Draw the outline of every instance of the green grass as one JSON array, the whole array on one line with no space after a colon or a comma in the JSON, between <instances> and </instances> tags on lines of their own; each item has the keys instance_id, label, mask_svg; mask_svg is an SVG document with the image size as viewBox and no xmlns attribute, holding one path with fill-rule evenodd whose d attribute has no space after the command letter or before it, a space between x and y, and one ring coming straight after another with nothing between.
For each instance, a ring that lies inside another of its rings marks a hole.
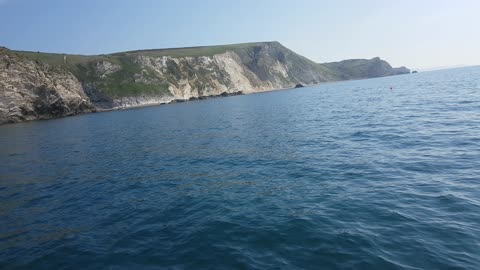
<instances>
[{"instance_id":1,"label":"green grass","mask_svg":"<svg viewBox=\"0 0 480 270\"><path fill-rule=\"evenodd\" d=\"M66 56L66 62L67 66L73 66L79 64L84 64L89 62L107 60L117 64L124 57L140 55L158 57L164 56L179 57L188 57L209 56L224 53L230 50L236 50L248 48L262 44L263 43L246 43L226 45L206 46L179 48L160 49L142 50L131 51L100 55L78 55L72 54L52 53L21 51L13 51L16 53L27 57L31 59L51 65L64 66L64 56ZM271 42L263 42L266 43L273 43Z\"/></svg>"},{"instance_id":2,"label":"green grass","mask_svg":"<svg viewBox=\"0 0 480 270\"><path fill-rule=\"evenodd\" d=\"M99 55L92 56L78 55L65 54L51 53L35 52L21 51L14 51L18 54L37 61L51 65L60 66L65 66L64 61L64 56L66 56L66 60L67 66L70 66L78 64L83 64L95 61L108 60L112 61L112 57L110 57Z\"/></svg>"},{"instance_id":3,"label":"green grass","mask_svg":"<svg viewBox=\"0 0 480 270\"><path fill-rule=\"evenodd\" d=\"M263 43L246 43L226 45L206 46L193 47L181 48L161 49L143 50L131 51L111 54L114 56L121 56L142 55L156 57L168 56L175 57L189 57L210 56L240 49L250 48L259 45Z\"/></svg>"}]
</instances>

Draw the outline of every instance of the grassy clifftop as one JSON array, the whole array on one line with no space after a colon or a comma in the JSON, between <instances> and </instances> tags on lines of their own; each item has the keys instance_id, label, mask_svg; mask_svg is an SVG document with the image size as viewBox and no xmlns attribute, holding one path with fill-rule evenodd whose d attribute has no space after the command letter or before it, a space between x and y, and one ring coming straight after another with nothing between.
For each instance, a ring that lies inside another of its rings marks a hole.
<instances>
[{"instance_id":1,"label":"grassy clifftop","mask_svg":"<svg viewBox=\"0 0 480 270\"><path fill-rule=\"evenodd\" d=\"M61 66L72 66L80 64L85 64L90 62L107 60L120 64L122 58L140 56L138 55L156 57L168 56L177 58L182 57L188 57L211 56L224 53L228 51L234 51L251 48L264 44L280 44L277 42L256 42L254 43L246 43L225 45L205 46L159 49L150 49L121 52L109 54L97 55L78 55L72 54L52 53L23 51L12 51L16 53L47 64Z\"/></svg>"},{"instance_id":2,"label":"grassy clifftop","mask_svg":"<svg viewBox=\"0 0 480 270\"><path fill-rule=\"evenodd\" d=\"M243 49L247 49L259 46L265 44L280 44L277 42L254 42L252 43L246 43L223 45L205 46L189 47L179 48L157 49L138 50L132 51L122 52L111 54L114 56L124 56L141 55L155 57L169 56L174 57L192 57L207 56L211 56L224 53L228 51L237 51Z\"/></svg>"}]
</instances>

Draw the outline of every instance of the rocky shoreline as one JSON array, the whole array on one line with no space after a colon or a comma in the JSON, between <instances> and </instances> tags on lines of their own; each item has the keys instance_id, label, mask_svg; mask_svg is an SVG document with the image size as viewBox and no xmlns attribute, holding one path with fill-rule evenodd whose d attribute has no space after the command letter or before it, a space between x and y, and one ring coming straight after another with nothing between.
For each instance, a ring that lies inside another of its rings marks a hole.
<instances>
[{"instance_id":1,"label":"rocky shoreline","mask_svg":"<svg viewBox=\"0 0 480 270\"><path fill-rule=\"evenodd\" d=\"M244 95L244 92L242 91L237 91L235 92L222 92L221 94L215 95L204 96L196 97L192 97L188 99L175 99L167 103L168 104L185 102L190 101L200 100L204 100L222 97L235 96L240 95Z\"/></svg>"}]
</instances>

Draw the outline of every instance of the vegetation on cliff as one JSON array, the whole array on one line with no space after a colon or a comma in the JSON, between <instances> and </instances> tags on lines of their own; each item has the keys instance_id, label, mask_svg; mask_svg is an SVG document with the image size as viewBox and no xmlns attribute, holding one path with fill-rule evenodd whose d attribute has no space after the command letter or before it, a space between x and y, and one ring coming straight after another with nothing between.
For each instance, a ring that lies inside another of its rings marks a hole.
<instances>
[{"instance_id":1,"label":"vegetation on cliff","mask_svg":"<svg viewBox=\"0 0 480 270\"><path fill-rule=\"evenodd\" d=\"M38 89L47 89L62 102L76 98L83 107L76 110L74 105L58 116L80 113L84 107L89 112L92 108L103 109L160 103L235 93L247 93L341 80L369 78L409 73L407 68L394 69L386 62L378 58L368 60L360 59L331 63L319 64L295 53L277 42L262 42L227 45L170 49L142 50L90 56L18 51L0 50L0 71L4 76L0 85L0 109L4 114L4 121L11 122L40 118L56 117L52 99L44 98L48 102L43 112L39 112L27 96L35 96L35 100L42 99L41 95L35 94ZM75 95L59 95L59 86L64 93L74 90ZM32 74L43 74L33 78ZM8 117L15 114L19 117Z\"/></svg>"},{"instance_id":2,"label":"vegetation on cliff","mask_svg":"<svg viewBox=\"0 0 480 270\"><path fill-rule=\"evenodd\" d=\"M212 81L212 75L228 88L235 87L229 81L228 75L214 63L203 68L197 59L202 58L208 58L212 59L216 56L232 52L238 57L237 61L246 67L248 75L257 75L248 77L251 81L260 80L254 87L273 80L277 82L270 88L277 88L291 87L297 84L309 85L329 81L378 77L397 74L393 68L386 62L378 58L367 60L363 59L349 60L332 63L319 64L295 53L276 42L262 42L215 46L167 49L140 50L93 56L55 54L18 51L16 53L46 64L63 67L70 71L82 82L93 86L99 91L110 97L115 98L143 95L175 95L169 89L170 85L178 88L178 82L182 80L188 80L191 88L196 89L199 96L207 89L216 86ZM166 72L157 72L139 59L165 59ZM103 71L101 65L110 65L111 69L103 67Z\"/></svg>"}]
</instances>

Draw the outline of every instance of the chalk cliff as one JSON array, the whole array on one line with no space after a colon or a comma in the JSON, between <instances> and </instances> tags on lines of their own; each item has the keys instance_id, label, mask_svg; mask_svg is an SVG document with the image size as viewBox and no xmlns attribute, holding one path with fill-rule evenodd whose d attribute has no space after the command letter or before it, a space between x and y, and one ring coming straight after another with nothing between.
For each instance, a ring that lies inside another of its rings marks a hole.
<instances>
[{"instance_id":1,"label":"chalk cliff","mask_svg":"<svg viewBox=\"0 0 480 270\"><path fill-rule=\"evenodd\" d=\"M262 42L219 46L135 51L93 56L55 54L17 51L12 51L5 48L0 48L0 123L18 122L28 120L54 118L101 110L164 103L215 96L223 96L244 93L251 93L269 90L341 80L369 78L409 73L409 69L403 68L394 69L386 62L378 58L367 60L349 60L333 63L319 64L295 53L277 42Z\"/></svg>"}]
</instances>

